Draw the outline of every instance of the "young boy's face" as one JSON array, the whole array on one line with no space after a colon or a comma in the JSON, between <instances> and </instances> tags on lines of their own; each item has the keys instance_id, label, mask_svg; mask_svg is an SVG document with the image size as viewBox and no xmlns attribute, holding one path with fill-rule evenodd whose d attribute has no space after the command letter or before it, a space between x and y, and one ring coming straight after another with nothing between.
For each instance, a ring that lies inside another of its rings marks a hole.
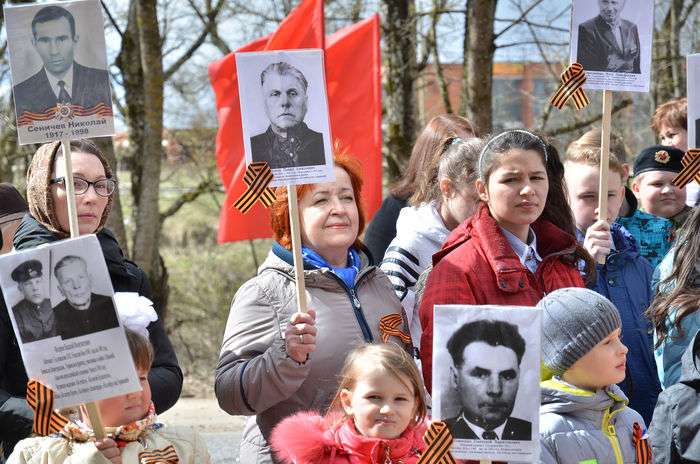
<instances>
[{"instance_id":1,"label":"young boy's face","mask_svg":"<svg viewBox=\"0 0 700 464\"><path fill-rule=\"evenodd\" d=\"M618 328L600 342L584 356L576 361L563 375L564 380L578 387L593 390L621 382L625 377L627 347L620 340L621 329Z\"/></svg>"},{"instance_id":2,"label":"young boy's face","mask_svg":"<svg viewBox=\"0 0 700 464\"><path fill-rule=\"evenodd\" d=\"M568 195L568 201L574 215L577 228L584 233L592 224L598 220L597 207L598 209L599 167L582 163L567 161L565 165L565 178ZM624 197L624 189L622 176L618 173L611 170L608 174L608 188L607 213L604 219L611 223L618 216Z\"/></svg>"},{"instance_id":3,"label":"young boy's face","mask_svg":"<svg viewBox=\"0 0 700 464\"><path fill-rule=\"evenodd\" d=\"M104 426L111 427L116 427L142 419L147 415L151 402L151 392L148 380L148 370L141 369L137 369L142 390L128 394L97 401L97 405L101 415Z\"/></svg>"},{"instance_id":4,"label":"young boy's face","mask_svg":"<svg viewBox=\"0 0 700 464\"><path fill-rule=\"evenodd\" d=\"M653 215L665 218L671 218L684 208L686 199L686 194L685 187L681 189L672 184L673 179L677 176L677 173L665 171L648 171L636 176L632 183L632 189L639 202L641 209Z\"/></svg>"},{"instance_id":5,"label":"young boy's face","mask_svg":"<svg viewBox=\"0 0 700 464\"><path fill-rule=\"evenodd\" d=\"M659 135L660 141L662 145L674 147L684 152L688 150L687 132L686 128L681 128L669 126L663 123L660 128Z\"/></svg>"}]
</instances>

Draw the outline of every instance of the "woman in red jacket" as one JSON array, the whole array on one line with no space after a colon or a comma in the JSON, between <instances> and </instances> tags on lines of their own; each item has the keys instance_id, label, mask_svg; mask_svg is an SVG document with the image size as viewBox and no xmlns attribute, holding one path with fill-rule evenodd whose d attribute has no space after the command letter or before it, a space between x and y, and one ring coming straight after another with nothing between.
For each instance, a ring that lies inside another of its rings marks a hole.
<instances>
[{"instance_id":1,"label":"woman in red jacket","mask_svg":"<svg viewBox=\"0 0 700 464\"><path fill-rule=\"evenodd\" d=\"M475 184L482 203L476 213L451 233L440 251L433 256L434 267L428 278L419 311L422 328L420 357L424 367L423 374L427 388L431 390L433 307L438 304L483 305L487 304L533 306L547 293L563 287L582 287L584 283L576 264L583 258L586 264L586 274L591 274L591 260L576 242L571 226L563 230L549 220L557 221L561 225L571 222L571 214L564 200L562 184L563 171L556 151L539 137L524 130L509 130L491 138L482 149L477 166L479 177Z\"/></svg>"}]
</instances>

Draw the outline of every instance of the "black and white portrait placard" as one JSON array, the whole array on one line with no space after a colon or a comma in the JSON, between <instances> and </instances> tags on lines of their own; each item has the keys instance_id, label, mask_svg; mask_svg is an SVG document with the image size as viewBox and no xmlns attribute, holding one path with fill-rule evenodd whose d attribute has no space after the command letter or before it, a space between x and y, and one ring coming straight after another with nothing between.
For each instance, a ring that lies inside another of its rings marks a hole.
<instances>
[{"instance_id":1,"label":"black and white portrait placard","mask_svg":"<svg viewBox=\"0 0 700 464\"><path fill-rule=\"evenodd\" d=\"M700 148L700 53L687 56L687 91L688 111L687 115L688 119L688 148Z\"/></svg>"},{"instance_id":2,"label":"black and white portrait placard","mask_svg":"<svg viewBox=\"0 0 700 464\"><path fill-rule=\"evenodd\" d=\"M648 92L650 84L651 56L654 18L654 0L573 0L570 42L570 61L582 64L588 78L583 88L603 90Z\"/></svg>"},{"instance_id":3,"label":"black and white portrait placard","mask_svg":"<svg viewBox=\"0 0 700 464\"><path fill-rule=\"evenodd\" d=\"M140 390L140 385L124 333L113 300L113 289L101 248L95 235L89 235L78 238L60 241L28 250L0 256L0 285L19 345L28 377L36 379L54 390L56 408L71 406Z\"/></svg>"},{"instance_id":4,"label":"black and white portrait placard","mask_svg":"<svg viewBox=\"0 0 700 464\"><path fill-rule=\"evenodd\" d=\"M452 453L455 458L462 459L516 462L539 462L539 425L541 312L531 307L446 305L436 305L434 309L433 364L433 387L432 406L433 418L445 421L454 438Z\"/></svg>"},{"instance_id":5,"label":"black and white portrait placard","mask_svg":"<svg viewBox=\"0 0 700 464\"><path fill-rule=\"evenodd\" d=\"M103 19L99 0L82 0L17 6L6 6L4 10L10 60L19 144L36 143L110 135L114 134L112 102L106 54Z\"/></svg>"},{"instance_id":6,"label":"black and white portrait placard","mask_svg":"<svg viewBox=\"0 0 700 464\"><path fill-rule=\"evenodd\" d=\"M236 53L236 61L246 162L268 162L274 177L271 186L327 182L334 180L330 126L325 81L323 51L319 49Z\"/></svg>"}]
</instances>

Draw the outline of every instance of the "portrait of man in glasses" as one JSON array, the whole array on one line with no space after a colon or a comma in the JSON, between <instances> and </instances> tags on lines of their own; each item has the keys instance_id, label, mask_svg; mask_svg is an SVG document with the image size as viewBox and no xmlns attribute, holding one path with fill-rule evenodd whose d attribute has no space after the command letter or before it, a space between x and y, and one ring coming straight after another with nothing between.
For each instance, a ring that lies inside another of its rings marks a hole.
<instances>
[{"instance_id":1,"label":"portrait of man in glasses","mask_svg":"<svg viewBox=\"0 0 700 464\"><path fill-rule=\"evenodd\" d=\"M86 262L81 256L69 255L59 260L56 264L53 271L57 281L57 287L65 299L54 308L58 333L64 340L118 327L119 323L111 296L94 293L92 279Z\"/></svg>"},{"instance_id":2,"label":"portrait of man in glasses","mask_svg":"<svg viewBox=\"0 0 700 464\"><path fill-rule=\"evenodd\" d=\"M52 4L38 10L31 21L31 44L41 59L42 67L28 78L14 86L14 95L18 120L29 113L36 115L54 108L60 103L74 105L87 109L91 109L102 103L111 109L111 94L108 71L83 65L75 61L76 48L82 40L77 32L75 18L67 9Z\"/></svg>"},{"instance_id":3,"label":"portrait of man in glasses","mask_svg":"<svg viewBox=\"0 0 700 464\"><path fill-rule=\"evenodd\" d=\"M305 166L325 165L323 135L309 128L304 121L307 112L308 90L309 84L303 73L293 65L285 62L277 62L267 66L260 75L260 83L264 100L265 112L269 121L267 131L249 138L253 162L267 162L272 169Z\"/></svg>"}]
</instances>

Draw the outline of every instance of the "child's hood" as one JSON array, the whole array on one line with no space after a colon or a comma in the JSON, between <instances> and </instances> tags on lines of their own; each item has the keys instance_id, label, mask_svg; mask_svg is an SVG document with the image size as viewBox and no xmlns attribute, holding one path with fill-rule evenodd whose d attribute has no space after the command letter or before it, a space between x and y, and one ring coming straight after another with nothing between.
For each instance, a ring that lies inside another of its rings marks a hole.
<instances>
[{"instance_id":1,"label":"child's hood","mask_svg":"<svg viewBox=\"0 0 700 464\"><path fill-rule=\"evenodd\" d=\"M685 351L682 357L681 363L682 367L680 382L689 383L697 383L700 387L700 337L698 332L693 338L687 349Z\"/></svg>"},{"instance_id":2,"label":"child's hood","mask_svg":"<svg viewBox=\"0 0 700 464\"><path fill-rule=\"evenodd\" d=\"M626 405L628 401L621 389L616 385L612 385L594 392L582 389L555 377L549 380L541 382L541 402L540 413L570 414L589 417L596 420L600 413L610 407L616 408Z\"/></svg>"},{"instance_id":3,"label":"child's hood","mask_svg":"<svg viewBox=\"0 0 700 464\"><path fill-rule=\"evenodd\" d=\"M422 437L426 429L425 424L408 428L398 439L386 440L366 437L356 432L351 420L346 421L337 427L333 427L328 424L336 423L332 419L328 420L316 413L310 412L301 412L285 419L276 426L272 433L270 442L278 459L285 463L313 463L324 462L330 455L362 457L369 462L381 462L380 458L385 450L385 444L390 447L392 458L402 458L423 450L425 446Z\"/></svg>"},{"instance_id":4,"label":"child's hood","mask_svg":"<svg viewBox=\"0 0 700 464\"><path fill-rule=\"evenodd\" d=\"M439 248L444 242L449 232L440 216L434 203L427 203L417 207L406 207L401 210L396 225L398 239L405 237L410 237L417 235L432 243Z\"/></svg>"}]
</instances>

